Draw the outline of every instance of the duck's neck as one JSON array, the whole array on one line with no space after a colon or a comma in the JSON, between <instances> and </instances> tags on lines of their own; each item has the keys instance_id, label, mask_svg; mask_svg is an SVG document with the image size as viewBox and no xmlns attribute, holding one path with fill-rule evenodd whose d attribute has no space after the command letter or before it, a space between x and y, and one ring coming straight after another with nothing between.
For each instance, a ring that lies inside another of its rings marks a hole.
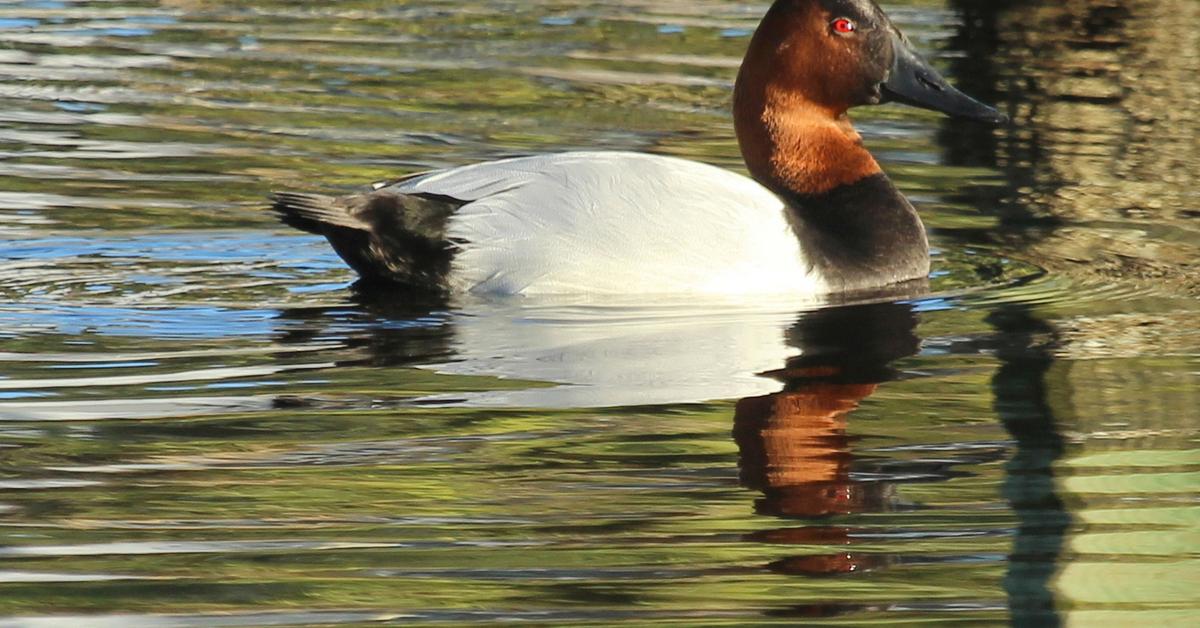
<instances>
[{"instance_id":1,"label":"duck's neck","mask_svg":"<svg viewBox=\"0 0 1200 628\"><path fill-rule=\"evenodd\" d=\"M739 78L734 98L735 127L743 157L752 176L765 186L779 194L819 195L882 172L879 165L865 147L845 114L826 109L771 85L754 88L744 72Z\"/></svg>"},{"instance_id":2,"label":"duck's neck","mask_svg":"<svg viewBox=\"0 0 1200 628\"><path fill-rule=\"evenodd\" d=\"M820 33L813 32L812 8L797 7L785 2L776 2L761 22L750 42L736 82L733 113L739 143L749 170L759 182L780 194L791 193L818 195L877 173L881 170L846 117L854 87L855 68L834 68L833 77L846 77L845 81L830 80L828 71L815 71L818 66L837 66L844 61L840 56L830 56Z\"/></svg>"},{"instance_id":3,"label":"duck's neck","mask_svg":"<svg viewBox=\"0 0 1200 628\"><path fill-rule=\"evenodd\" d=\"M754 59L753 47L739 76L734 96L734 119L739 143L751 176L783 199L807 260L836 291L865 289L927 276L929 263L926 235L917 213L885 176L844 113L806 99L796 87L787 83L787 73L772 75L768 59Z\"/></svg>"}]
</instances>

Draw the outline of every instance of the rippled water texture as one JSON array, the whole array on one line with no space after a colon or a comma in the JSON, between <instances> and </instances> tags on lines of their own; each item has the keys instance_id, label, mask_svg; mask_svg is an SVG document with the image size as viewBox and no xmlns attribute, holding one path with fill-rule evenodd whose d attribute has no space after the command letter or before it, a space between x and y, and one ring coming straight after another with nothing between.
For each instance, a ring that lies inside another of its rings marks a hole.
<instances>
[{"instance_id":1,"label":"rippled water texture","mask_svg":"<svg viewBox=\"0 0 1200 628\"><path fill-rule=\"evenodd\" d=\"M971 93L1001 104L1015 123L997 130L893 106L860 111L855 119L871 149L923 213L937 251L931 293L900 301L818 308L799 303L477 300L423 304L354 294L351 275L322 240L279 227L262 207L270 189L341 190L431 167L534 152L589 147L643 150L741 168L727 113L730 82L763 5L719 1L399 2L56 1L0 1L0 626L239 626L348 624L749 625L933 623L1106 626L1193 626L1200 611L1200 418L1199 145L1200 3L1189 0L919 0L884 3L904 29Z\"/></svg>"}]
</instances>

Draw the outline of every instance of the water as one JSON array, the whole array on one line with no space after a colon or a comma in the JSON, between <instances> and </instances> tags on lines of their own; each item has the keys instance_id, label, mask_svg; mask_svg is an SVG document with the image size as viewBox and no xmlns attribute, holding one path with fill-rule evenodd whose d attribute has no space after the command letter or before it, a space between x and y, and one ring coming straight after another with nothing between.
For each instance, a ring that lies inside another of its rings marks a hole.
<instances>
[{"instance_id":1,"label":"water","mask_svg":"<svg viewBox=\"0 0 1200 628\"><path fill-rule=\"evenodd\" d=\"M1199 305L1197 285L1197 31L1159 26L1200 22L1194 0L888 2L895 19L971 92L1002 104L1018 122L1000 131L894 107L861 111L855 121L896 182L920 205L937 251L930 293L829 309L784 302L475 301L411 304L353 293L350 274L321 240L279 227L262 207L269 189L341 190L420 169L533 152L589 147L643 150L741 168L726 113L730 81L762 5L727 2L255 2L173 0L156 3L42 1L0 2L0 559L0 626L222 626L398 624L697 625L841 624L1192 625L1200 607Z\"/></svg>"}]
</instances>

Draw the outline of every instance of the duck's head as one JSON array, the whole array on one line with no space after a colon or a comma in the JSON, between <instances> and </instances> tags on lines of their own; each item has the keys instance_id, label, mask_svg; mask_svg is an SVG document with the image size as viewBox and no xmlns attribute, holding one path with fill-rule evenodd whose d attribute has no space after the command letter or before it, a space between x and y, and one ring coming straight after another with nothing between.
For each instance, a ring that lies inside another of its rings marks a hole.
<instances>
[{"instance_id":1,"label":"duck's head","mask_svg":"<svg viewBox=\"0 0 1200 628\"><path fill-rule=\"evenodd\" d=\"M894 101L942 112L952 116L994 123L1005 121L1003 114L955 89L915 49L908 40L873 0L777 0L758 29L748 52L741 79L791 92L793 96L838 115L852 107Z\"/></svg>"},{"instance_id":2,"label":"duck's head","mask_svg":"<svg viewBox=\"0 0 1200 628\"><path fill-rule=\"evenodd\" d=\"M858 138L844 118L849 108L893 101L942 112L957 117L999 124L1006 119L1003 114L955 89L924 59L873 0L776 0L754 35L741 70L735 92L735 121L749 167L762 180L765 165L754 162L779 158L780 151L796 153L823 122L838 122L847 138L857 143ZM847 182L836 176L808 184L819 188Z\"/></svg>"}]
</instances>

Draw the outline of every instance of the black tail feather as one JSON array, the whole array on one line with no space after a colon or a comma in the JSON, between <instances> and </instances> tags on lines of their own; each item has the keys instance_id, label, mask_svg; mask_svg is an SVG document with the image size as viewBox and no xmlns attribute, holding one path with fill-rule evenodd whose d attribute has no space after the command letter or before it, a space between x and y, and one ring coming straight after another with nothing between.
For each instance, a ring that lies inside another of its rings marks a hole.
<instances>
[{"instance_id":1,"label":"black tail feather","mask_svg":"<svg viewBox=\"0 0 1200 628\"><path fill-rule=\"evenodd\" d=\"M356 195L338 197L296 192L278 192L271 195L271 208L286 225L327 238L340 257L359 273L366 283L381 282L398 284L412 290L430 293L445 293L455 246L445 238L448 218L464 203L452 199L430 198L383 189Z\"/></svg>"},{"instance_id":2,"label":"black tail feather","mask_svg":"<svg viewBox=\"0 0 1200 628\"><path fill-rule=\"evenodd\" d=\"M328 235L331 227L364 231L370 231L371 226L354 215L351 208L340 199L324 195L292 192L278 192L270 195L272 203L271 209L277 213L283 223L295 228L318 235Z\"/></svg>"}]
</instances>

